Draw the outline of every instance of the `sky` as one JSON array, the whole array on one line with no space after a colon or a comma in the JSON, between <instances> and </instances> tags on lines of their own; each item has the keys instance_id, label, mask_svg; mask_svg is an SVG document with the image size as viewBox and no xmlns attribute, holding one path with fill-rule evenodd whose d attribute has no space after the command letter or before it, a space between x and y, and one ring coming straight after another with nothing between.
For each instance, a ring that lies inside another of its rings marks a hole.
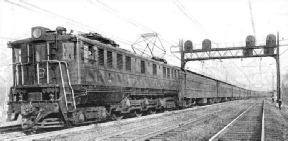
<instances>
[{"instance_id":1,"label":"sky","mask_svg":"<svg viewBox=\"0 0 288 141\"><path fill-rule=\"evenodd\" d=\"M37 26L42 26L55 30L57 26L61 26L66 27L69 32L72 28L76 34L77 31L86 32L96 32L114 40L123 48L132 51L131 45L144 33L157 33L166 51L165 57L169 64L180 66L180 61L170 51L171 46L177 46L180 39L185 40L191 40L195 48L199 48L199 44L205 39L209 39L214 43L218 43L225 47L232 47L233 43L237 44L245 41L246 36L251 35L255 35L258 44L263 43L268 34L277 34L279 31L281 42L280 54L281 72L282 76L287 73L288 67L286 62L288 55L288 45L288 23L288 0L250 0L251 8L249 8L249 0L0 0L0 63L3 64L0 68L0 85L5 84L6 80L10 82L12 78L8 75L10 71L9 63L11 65L11 50L7 48L6 42L30 37L32 27ZM218 60L214 60L202 62L191 62L187 63L186 68L199 73L243 87L255 90L267 90L272 88L273 78L276 86L276 71L275 60L272 58L250 58L248 59Z\"/></svg>"}]
</instances>

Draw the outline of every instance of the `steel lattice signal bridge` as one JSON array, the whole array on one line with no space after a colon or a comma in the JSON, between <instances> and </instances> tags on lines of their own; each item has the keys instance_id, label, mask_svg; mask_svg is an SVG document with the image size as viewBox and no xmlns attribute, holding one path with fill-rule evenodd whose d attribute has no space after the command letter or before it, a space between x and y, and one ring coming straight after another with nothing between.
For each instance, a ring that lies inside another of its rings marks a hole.
<instances>
[{"instance_id":1,"label":"steel lattice signal bridge","mask_svg":"<svg viewBox=\"0 0 288 141\"><path fill-rule=\"evenodd\" d=\"M205 39L202 43L202 49L193 49L193 43L189 40L187 40L183 46L183 42L180 42L181 64L181 68L185 69L185 64L190 61L202 61L206 60L223 59L247 58L260 57L272 57L276 60L277 78L277 101L279 104L281 100L280 87L280 70L279 49L279 32L277 35L277 40L275 35L271 34L269 34L266 38L266 45L258 46L256 46L256 42L255 37L250 35L246 37L246 44L247 45L238 47L216 48L211 48L211 42L209 39Z\"/></svg>"}]
</instances>

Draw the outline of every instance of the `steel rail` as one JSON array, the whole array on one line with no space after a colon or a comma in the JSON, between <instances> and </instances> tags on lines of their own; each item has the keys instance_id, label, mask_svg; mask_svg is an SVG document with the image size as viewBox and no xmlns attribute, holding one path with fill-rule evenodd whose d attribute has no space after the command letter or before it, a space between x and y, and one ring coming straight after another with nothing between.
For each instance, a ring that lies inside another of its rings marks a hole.
<instances>
[{"instance_id":1,"label":"steel rail","mask_svg":"<svg viewBox=\"0 0 288 141\"><path fill-rule=\"evenodd\" d=\"M217 141L219 137L220 136L224 134L225 134L225 133L228 129L228 128L234 124L237 120L254 106L256 105L256 101L254 104L249 107L243 112L233 120L226 126L223 128L212 137L208 140L211 141Z\"/></svg>"},{"instance_id":2,"label":"steel rail","mask_svg":"<svg viewBox=\"0 0 288 141\"><path fill-rule=\"evenodd\" d=\"M214 115L215 114L219 112L220 111L216 111L216 112L198 117L187 120L189 121L184 121L180 122L157 129L154 131L141 135L131 138L124 139L127 141L142 140L146 140L150 138L173 129L178 128L184 125L185 125L198 121L202 119L205 119L205 117ZM157 123L159 124L154 124L145 126L123 131L118 133L113 134L108 134L108 135L104 137L100 137L96 138L96 141L100 141L105 140L111 137L118 136L127 133L132 132L138 130L149 128L154 126L164 124L162 123ZM156 126L155 128L157 128Z\"/></svg>"},{"instance_id":3,"label":"steel rail","mask_svg":"<svg viewBox=\"0 0 288 141\"><path fill-rule=\"evenodd\" d=\"M265 141L265 116L264 112L265 100L263 102L263 106L262 113L263 111L262 116L262 127L261 130L262 128L261 133L261 141Z\"/></svg>"},{"instance_id":4,"label":"steel rail","mask_svg":"<svg viewBox=\"0 0 288 141\"><path fill-rule=\"evenodd\" d=\"M66 129L62 130L49 132L45 133L37 134L26 136L17 137L13 138L10 138L10 140L35 140L43 138L52 138L53 136L57 136L74 132L78 132L82 131L89 130L99 127L105 127L114 125L127 123L132 122L137 122L143 120L153 118L157 118L166 115L178 114L183 112L206 108L212 106L218 106L233 102L236 102L234 101L231 101L227 102L215 104L205 106L201 106L192 108L185 109L183 110L173 111L165 113L155 114L139 118L135 118L125 119L124 120L108 122L104 123L87 125L88 126L75 127L70 129ZM95 136L95 140L96 140L109 137L112 135L120 134L121 131L117 131L117 132L114 133L114 132L108 134L98 135L100 136ZM242 100L245 101L251 101L249 100ZM126 131L122 131L123 133Z\"/></svg>"}]
</instances>

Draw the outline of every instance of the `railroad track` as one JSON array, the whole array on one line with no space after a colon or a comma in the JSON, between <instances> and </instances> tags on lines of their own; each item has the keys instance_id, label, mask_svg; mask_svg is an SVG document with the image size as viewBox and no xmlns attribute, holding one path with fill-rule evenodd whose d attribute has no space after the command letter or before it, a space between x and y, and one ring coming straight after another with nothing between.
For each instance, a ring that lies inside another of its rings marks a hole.
<instances>
[{"instance_id":1,"label":"railroad track","mask_svg":"<svg viewBox=\"0 0 288 141\"><path fill-rule=\"evenodd\" d=\"M6 133L10 132L21 131L22 130L21 125L14 125L10 126L0 126L0 135Z\"/></svg>"},{"instance_id":2,"label":"railroad track","mask_svg":"<svg viewBox=\"0 0 288 141\"><path fill-rule=\"evenodd\" d=\"M58 137L62 138L65 134L69 135L70 134L76 134L80 131L98 130L98 128L102 130L110 126L119 126L123 124L127 124L131 122L144 122L141 120L145 119L147 120L151 118L159 118L160 116L167 115L165 116L172 115L176 115L179 117L172 120L177 121L179 118L183 118L183 114L182 117L181 117L181 113L185 113L185 111L189 111L191 110L196 111L202 109L204 109L211 106L219 106L224 105L229 103L231 102L225 102L227 103L222 103L211 105L204 106L193 108L177 111L173 111L166 113L159 114L146 116L139 118L134 118L126 119L119 121L114 121L105 123L88 125L89 126L75 127L70 129L66 129L62 130L49 132L45 133L30 135L26 136L28 135L17 136L9 138L9 140L25 140L50 139L57 136ZM117 136L122 134L123 135L129 132L135 131L139 130L143 128L149 129L153 128L153 133L149 133L145 132L146 134L147 135L142 134L142 138L149 138L151 139L162 133L169 133L169 134L177 130L173 130L175 129L179 129L178 131L184 130L185 125L189 125L194 122L195 123L198 121L204 120L208 118L213 118L214 116L211 112L219 112L219 110L215 111L206 110L209 114L210 113L209 115L198 117L193 116L193 113L190 114L189 117L186 117L186 121L176 124L171 125L171 120L167 122L166 123L167 127L161 129L160 128L158 132L155 127L156 127L160 124L158 123L150 124L144 127L144 126L137 128L130 129L126 130L119 130L116 132L104 134L95 135L92 139L99 140L112 139L113 141L113 137ZM198 118L196 119L190 119L190 117L193 117ZM136 139L136 135L133 139L138 140L139 136ZM187 114L184 115L187 116Z\"/></svg>"},{"instance_id":3,"label":"railroad track","mask_svg":"<svg viewBox=\"0 0 288 141\"><path fill-rule=\"evenodd\" d=\"M233 108L227 108L229 109L224 109L216 110L213 112L209 112L200 116L192 116L192 114L188 114L181 118L177 118L177 119L172 121L168 121L164 123L156 123L145 126L127 130L113 134L109 134L105 136L101 136L94 139L100 141L104 140L105 141L130 141L157 140L161 140L166 138L167 137L174 136L187 130L192 127L198 123L201 123L205 121L209 121L214 118L216 118L219 113L224 113L228 112Z\"/></svg>"},{"instance_id":4,"label":"railroad track","mask_svg":"<svg viewBox=\"0 0 288 141\"><path fill-rule=\"evenodd\" d=\"M3 140L8 139L14 137L16 137L26 135L22 132L21 132L22 130L21 125L17 124L19 125L14 125L0 126L0 140Z\"/></svg>"},{"instance_id":5,"label":"railroad track","mask_svg":"<svg viewBox=\"0 0 288 141\"><path fill-rule=\"evenodd\" d=\"M215 141L219 140L220 141L243 140L247 141L251 140L256 141L264 140L264 109L263 111L264 104L264 100L263 103L256 103L251 106L237 117L231 122L216 134L211 138L210 137L209 141Z\"/></svg>"}]
</instances>

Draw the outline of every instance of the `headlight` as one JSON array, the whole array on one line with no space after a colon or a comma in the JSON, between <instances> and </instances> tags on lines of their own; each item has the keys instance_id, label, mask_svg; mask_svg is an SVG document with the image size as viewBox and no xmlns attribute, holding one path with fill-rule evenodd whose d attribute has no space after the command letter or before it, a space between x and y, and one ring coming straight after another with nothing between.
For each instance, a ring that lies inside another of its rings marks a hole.
<instances>
[{"instance_id":1,"label":"headlight","mask_svg":"<svg viewBox=\"0 0 288 141\"><path fill-rule=\"evenodd\" d=\"M36 28L38 29L33 30L32 36L35 38L39 38L41 35L42 34L40 29Z\"/></svg>"}]
</instances>

